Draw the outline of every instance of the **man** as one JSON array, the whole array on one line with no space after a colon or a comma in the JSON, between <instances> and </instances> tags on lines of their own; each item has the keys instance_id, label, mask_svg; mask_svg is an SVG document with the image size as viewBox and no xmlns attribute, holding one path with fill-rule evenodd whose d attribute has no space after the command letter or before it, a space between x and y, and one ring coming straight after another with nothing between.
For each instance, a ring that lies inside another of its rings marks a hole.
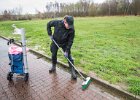
<instances>
[{"instance_id":1,"label":"man","mask_svg":"<svg viewBox=\"0 0 140 100\"><path fill-rule=\"evenodd\" d=\"M58 45L62 48L64 52L64 56L67 57L74 65L74 61L71 56L71 46L72 46L75 34L74 24L74 20L72 16L70 16L66 15L63 20L53 20L49 22L48 21L47 28L48 34L50 37L50 38L55 40ZM56 44L52 41L51 45L50 49L51 47L52 59L52 66L50 70L48 71L51 73L55 72L56 71L57 55L58 48ZM71 75L73 79L77 79L77 75L76 75L74 67L68 62L69 66L71 69ZM51 28L54 27L54 34L52 34L52 32Z\"/></svg>"}]
</instances>

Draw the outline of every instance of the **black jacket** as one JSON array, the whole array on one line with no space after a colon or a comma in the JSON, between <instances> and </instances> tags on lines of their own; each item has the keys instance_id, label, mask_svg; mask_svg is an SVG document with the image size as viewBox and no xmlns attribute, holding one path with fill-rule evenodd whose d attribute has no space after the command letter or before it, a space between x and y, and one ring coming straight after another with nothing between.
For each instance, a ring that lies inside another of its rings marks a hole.
<instances>
[{"instance_id":1,"label":"black jacket","mask_svg":"<svg viewBox=\"0 0 140 100\"><path fill-rule=\"evenodd\" d=\"M73 43L74 38L75 34L75 32L74 28L68 29L65 28L63 20L55 20L48 22L47 27L48 35L52 35L52 31L51 27L54 27L54 31L53 38L58 44L60 46L66 45L64 46L66 46L66 50L69 51L70 50Z\"/></svg>"}]
</instances>

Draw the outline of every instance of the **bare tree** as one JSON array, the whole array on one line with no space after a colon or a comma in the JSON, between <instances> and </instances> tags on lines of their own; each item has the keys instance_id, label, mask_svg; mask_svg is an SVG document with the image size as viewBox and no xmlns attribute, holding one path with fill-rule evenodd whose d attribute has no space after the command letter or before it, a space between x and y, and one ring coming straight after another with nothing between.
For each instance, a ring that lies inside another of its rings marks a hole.
<instances>
[{"instance_id":1,"label":"bare tree","mask_svg":"<svg viewBox=\"0 0 140 100\"><path fill-rule=\"evenodd\" d=\"M140 14L140 0L133 0L132 2L133 8L133 12L135 16L139 14Z\"/></svg>"},{"instance_id":2,"label":"bare tree","mask_svg":"<svg viewBox=\"0 0 140 100\"><path fill-rule=\"evenodd\" d=\"M99 16L110 15L108 16L117 15L129 15L133 14L136 15L140 14L140 0L106 0L102 3L98 4L99 3L94 3L94 1L92 0L80 0L76 3L67 3L51 2L47 3L45 7L46 7L46 11L45 12L41 12L37 10L36 11L36 17L41 19L48 18L64 16L64 15L69 14L75 16ZM1 19L6 20L16 20L27 19L29 18L22 15L22 9L20 6L19 8L15 8L11 10L7 10L6 8L3 12L0 13L2 14ZM25 15L27 16L29 14ZM32 17L31 15L30 17Z\"/></svg>"}]
</instances>

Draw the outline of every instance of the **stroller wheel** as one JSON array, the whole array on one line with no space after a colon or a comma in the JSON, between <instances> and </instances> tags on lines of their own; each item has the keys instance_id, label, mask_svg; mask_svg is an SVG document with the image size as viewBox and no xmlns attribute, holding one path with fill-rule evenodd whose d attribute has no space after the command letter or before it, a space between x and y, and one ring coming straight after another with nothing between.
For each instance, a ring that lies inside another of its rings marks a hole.
<instances>
[{"instance_id":1,"label":"stroller wheel","mask_svg":"<svg viewBox=\"0 0 140 100\"><path fill-rule=\"evenodd\" d=\"M12 81L13 73L11 72L10 71L7 75L7 80Z\"/></svg>"},{"instance_id":2,"label":"stroller wheel","mask_svg":"<svg viewBox=\"0 0 140 100\"><path fill-rule=\"evenodd\" d=\"M24 81L27 82L29 78L29 73L25 73Z\"/></svg>"}]
</instances>

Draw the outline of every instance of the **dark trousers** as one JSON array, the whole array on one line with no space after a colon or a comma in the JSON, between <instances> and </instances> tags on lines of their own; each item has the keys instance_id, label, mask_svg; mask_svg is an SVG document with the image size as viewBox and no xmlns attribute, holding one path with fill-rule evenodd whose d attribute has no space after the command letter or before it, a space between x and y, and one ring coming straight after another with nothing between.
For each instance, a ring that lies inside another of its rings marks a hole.
<instances>
[{"instance_id":1,"label":"dark trousers","mask_svg":"<svg viewBox=\"0 0 140 100\"><path fill-rule=\"evenodd\" d=\"M58 48L55 44L55 43L52 42L50 49L52 54L52 64L56 65L57 61L57 54ZM71 51L69 51L68 54L68 58L74 65L74 61L71 56ZM64 46L60 46L63 50L65 53L66 49L66 45L62 45ZM72 66L68 61L69 66L72 67Z\"/></svg>"}]
</instances>

